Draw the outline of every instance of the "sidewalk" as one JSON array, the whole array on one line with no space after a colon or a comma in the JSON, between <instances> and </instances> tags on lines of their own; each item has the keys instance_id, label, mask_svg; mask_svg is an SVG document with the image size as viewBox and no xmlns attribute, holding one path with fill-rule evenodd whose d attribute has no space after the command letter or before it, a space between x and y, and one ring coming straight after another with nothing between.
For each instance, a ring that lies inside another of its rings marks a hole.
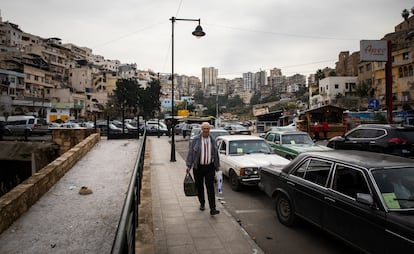
<instances>
[{"instance_id":1,"label":"sidewalk","mask_svg":"<svg viewBox=\"0 0 414 254\"><path fill-rule=\"evenodd\" d=\"M139 149L142 140L108 140L104 137L93 149L79 161L45 194L24 214L0 235L0 252L9 254L18 253L110 253L124 201ZM89 195L79 195L78 192L81 186L86 186L94 192Z\"/></svg>"},{"instance_id":2,"label":"sidewalk","mask_svg":"<svg viewBox=\"0 0 414 254\"><path fill-rule=\"evenodd\" d=\"M152 212L154 231L154 248L156 254L209 253L221 254L230 253L241 254L264 253L255 243L246 232L225 209L220 202L216 202L220 214L213 217L209 214L208 203L205 211L200 211L197 197L185 197L183 189L183 181L185 176L186 168L184 159L176 152L176 162L170 162L171 146L168 137L163 136L159 138L155 137L148 137L147 150L149 146L150 152L151 186L152 198ZM176 141L180 141L178 137Z\"/></svg>"}]
</instances>

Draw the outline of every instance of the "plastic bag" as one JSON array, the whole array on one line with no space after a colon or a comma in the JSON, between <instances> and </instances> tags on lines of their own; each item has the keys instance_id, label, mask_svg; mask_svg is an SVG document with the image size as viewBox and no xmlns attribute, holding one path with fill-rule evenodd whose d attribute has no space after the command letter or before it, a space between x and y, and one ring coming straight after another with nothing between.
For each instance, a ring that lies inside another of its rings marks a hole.
<instances>
[{"instance_id":1,"label":"plastic bag","mask_svg":"<svg viewBox=\"0 0 414 254\"><path fill-rule=\"evenodd\" d=\"M217 192L220 194L222 194L222 188L223 178L222 171L216 171L217 187Z\"/></svg>"},{"instance_id":2,"label":"plastic bag","mask_svg":"<svg viewBox=\"0 0 414 254\"><path fill-rule=\"evenodd\" d=\"M190 173L187 173L184 179L184 183L183 184L184 188L184 192L186 196L197 196L197 190L194 179Z\"/></svg>"}]
</instances>

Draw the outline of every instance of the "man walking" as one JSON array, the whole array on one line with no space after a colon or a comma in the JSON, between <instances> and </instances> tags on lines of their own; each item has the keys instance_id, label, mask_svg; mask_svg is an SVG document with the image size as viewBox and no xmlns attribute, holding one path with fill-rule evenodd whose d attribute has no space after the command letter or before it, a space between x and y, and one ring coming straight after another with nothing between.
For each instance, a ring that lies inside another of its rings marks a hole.
<instances>
[{"instance_id":1,"label":"man walking","mask_svg":"<svg viewBox=\"0 0 414 254\"><path fill-rule=\"evenodd\" d=\"M210 214L213 216L220 213L216 208L214 184L215 171L218 171L219 167L219 157L215 139L209 135L211 125L207 122L203 122L201 125L201 133L198 135L191 141L186 161L187 173L193 168L195 181L198 193L198 197L200 204L200 210L205 211L205 205L204 182L206 187L210 209Z\"/></svg>"}]
</instances>

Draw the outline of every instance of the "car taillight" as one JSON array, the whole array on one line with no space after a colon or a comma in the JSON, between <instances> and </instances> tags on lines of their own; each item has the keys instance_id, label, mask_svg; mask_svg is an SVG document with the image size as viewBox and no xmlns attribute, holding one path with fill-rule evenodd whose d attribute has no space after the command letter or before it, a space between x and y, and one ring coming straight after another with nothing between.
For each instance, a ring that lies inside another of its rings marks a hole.
<instances>
[{"instance_id":1,"label":"car taillight","mask_svg":"<svg viewBox=\"0 0 414 254\"><path fill-rule=\"evenodd\" d=\"M34 129L36 129L38 127L37 124L34 124Z\"/></svg>"},{"instance_id":2,"label":"car taillight","mask_svg":"<svg viewBox=\"0 0 414 254\"><path fill-rule=\"evenodd\" d=\"M405 144L409 141L408 140L399 138L393 138L389 140L388 139L388 143L399 144Z\"/></svg>"}]
</instances>

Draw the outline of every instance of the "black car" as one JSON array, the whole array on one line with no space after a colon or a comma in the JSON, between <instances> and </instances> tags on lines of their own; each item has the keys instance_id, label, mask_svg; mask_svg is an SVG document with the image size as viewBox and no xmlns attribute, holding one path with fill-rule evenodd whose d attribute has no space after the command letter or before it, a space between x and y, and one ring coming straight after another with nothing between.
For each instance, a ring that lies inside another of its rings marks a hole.
<instances>
[{"instance_id":1,"label":"black car","mask_svg":"<svg viewBox=\"0 0 414 254\"><path fill-rule=\"evenodd\" d=\"M351 130L344 135L335 137L329 140L327 146L331 148L337 149L358 150L362 150L383 153L396 155L406 157L414 157L414 127L402 126L396 126L384 124L362 124Z\"/></svg>"},{"instance_id":2,"label":"black car","mask_svg":"<svg viewBox=\"0 0 414 254\"><path fill-rule=\"evenodd\" d=\"M168 130L165 128L156 124L147 124L145 125L141 125L139 128L139 133L142 135L144 132L144 128L146 131L146 135L160 135L160 136L164 135L168 135Z\"/></svg>"},{"instance_id":3,"label":"black car","mask_svg":"<svg viewBox=\"0 0 414 254\"><path fill-rule=\"evenodd\" d=\"M391 155L361 151L346 151L332 150L330 151L301 153L289 164L282 169L267 167L262 168L260 175L261 180L259 186L266 194L275 200L275 208L279 222L290 227L296 223L298 218L308 221L326 231L343 240L360 251L372 253L414 253L414 160Z\"/></svg>"}]
</instances>

